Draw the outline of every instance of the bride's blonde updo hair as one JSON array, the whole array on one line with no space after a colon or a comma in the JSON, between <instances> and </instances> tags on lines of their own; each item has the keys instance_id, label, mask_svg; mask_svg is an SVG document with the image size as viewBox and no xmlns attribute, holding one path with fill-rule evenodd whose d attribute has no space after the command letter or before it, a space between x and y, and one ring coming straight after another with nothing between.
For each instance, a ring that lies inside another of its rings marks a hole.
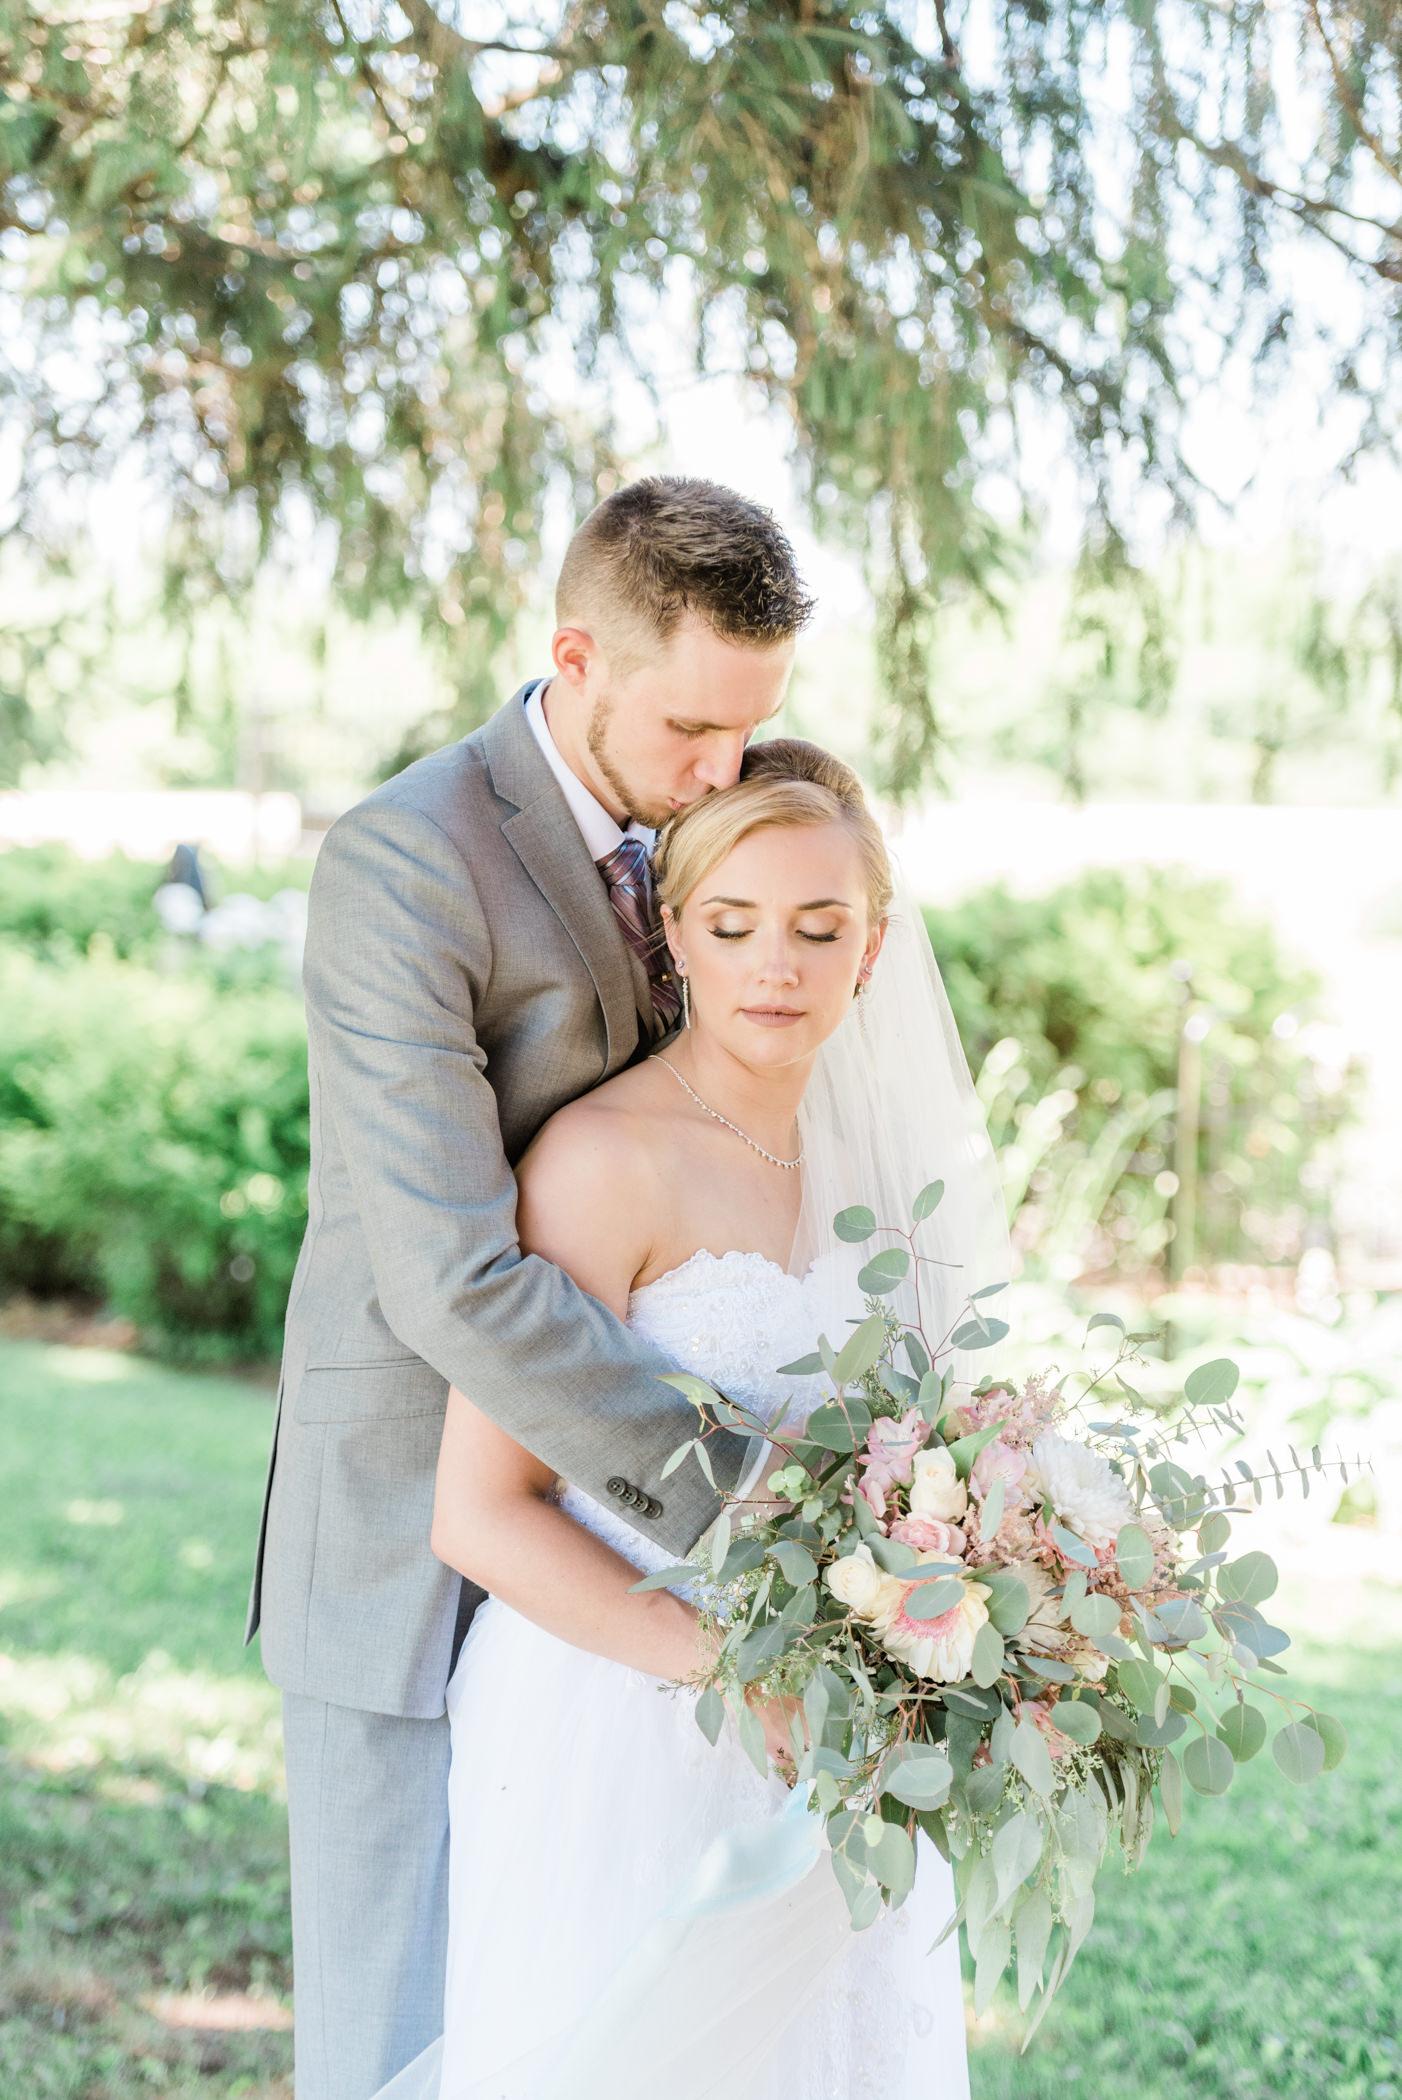
<instances>
[{"instance_id":1,"label":"bride's blonde updo hair","mask_svg":"<svg viewBox=\"0 0 1402 2100\"><path fill-rule=\"evenodd\" d=\"M872 924L884 920L893 892L892 872L883 836L868 808L860 779L853 769L821 747L799 739L777 738L754 745L745 754L738 783L703 797L671 820L660 837L653 864L658 899L676 917L695 888L744 838L761 829L813 827L839 822L851 833L859 848Z\"/></svg>"}]
</instances>

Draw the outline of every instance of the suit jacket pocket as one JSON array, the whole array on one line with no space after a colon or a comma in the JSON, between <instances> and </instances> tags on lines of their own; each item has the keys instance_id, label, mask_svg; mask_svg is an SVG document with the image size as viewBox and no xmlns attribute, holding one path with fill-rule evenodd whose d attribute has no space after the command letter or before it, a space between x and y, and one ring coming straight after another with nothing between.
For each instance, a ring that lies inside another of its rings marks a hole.
<instances>
[{"instance_id":1,"label":"suit jacket pocket","mask_svg":"<svg viewBox=\"0 0 1402 2100\"><path fill-rule=\"evenodd\" d=\"M303 1370L290 1408L294 1420L301 1423L363 1423L425 1415L445 1414L449 1382L421 1359L412 1358L381 1363L320 1366Z\"/></svg>"}]
</instances>

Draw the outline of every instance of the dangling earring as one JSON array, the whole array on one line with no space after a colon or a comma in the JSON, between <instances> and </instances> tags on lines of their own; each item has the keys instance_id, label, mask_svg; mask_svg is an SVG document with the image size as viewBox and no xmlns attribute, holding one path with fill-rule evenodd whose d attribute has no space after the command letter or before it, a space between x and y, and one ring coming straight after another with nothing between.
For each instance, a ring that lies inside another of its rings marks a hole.
<instances>
[{"instance_id":1,"label":"dangling earring","mask_svg":"<svg viewBox=\"0 0 1402 2100\"><path fill-rule=\"evenodd\" d=\"M691 1024L689 994L689 981L687 973L679 969L678 974L681 984L683 1028L688 1030Z\"/></svg>"},{"instance_id":2,"label":"dangling earring","mask_svg":"<svg viewBox=\"0 0 1402 2100\"><path fill-rule=\"evenodd\" d=\"M854 995L858 1015L859 1027L864 1038L867 1032L865 992L867 988L864 980L858 983Z\"/></svg>"}]
</instances>

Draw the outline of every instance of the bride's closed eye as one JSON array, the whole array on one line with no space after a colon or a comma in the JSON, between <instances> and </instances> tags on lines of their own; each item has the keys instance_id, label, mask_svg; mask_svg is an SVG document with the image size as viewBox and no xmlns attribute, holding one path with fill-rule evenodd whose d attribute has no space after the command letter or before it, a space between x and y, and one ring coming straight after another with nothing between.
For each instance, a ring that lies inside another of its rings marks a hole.
<instances>
[{"instance_id":1,"label":"bride's closed eye","mask_svg":"<svg viewBox=\"0 0 1402 2100\"><path fill-rule=\"evenodd\" d=\"M728 941L735 941L747 938L754 929L732 929L717 927L708 929L715 938ZM832 943L838 940L839 935L836 931L824 933L810 933L799 929L798 937L811 943L818 944Z\"/></svg>"}]
</instances>

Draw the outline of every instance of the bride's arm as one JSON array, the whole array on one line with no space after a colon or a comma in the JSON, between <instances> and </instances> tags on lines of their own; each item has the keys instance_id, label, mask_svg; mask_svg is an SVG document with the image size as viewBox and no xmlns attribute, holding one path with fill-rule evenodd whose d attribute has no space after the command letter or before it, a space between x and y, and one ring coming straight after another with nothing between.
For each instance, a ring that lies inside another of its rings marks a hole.
<instances>
[{"instance_id":1,"label":"bride's arm","mask_svg":"<svg viewBox=\"0 0 1402 2100\"><path fill-rule=\"evenodd\" d=\"M554 1500L556 1477L454 1388L450 1393L437 1475L432 1544L436 1556L545 1629L576 1646L662 1678L686 1680L705 1665L695 1611L667 1591L628 1594L640 1571L565 1514ZM520 1165L518 1227L522 1249L558 1263L586 1291L623 1318L633 1280L648 1262L657 1188L643 1149L630 1144L626 1119L585 1101L553 1120Z\"/></svg>"}]
</instances>

